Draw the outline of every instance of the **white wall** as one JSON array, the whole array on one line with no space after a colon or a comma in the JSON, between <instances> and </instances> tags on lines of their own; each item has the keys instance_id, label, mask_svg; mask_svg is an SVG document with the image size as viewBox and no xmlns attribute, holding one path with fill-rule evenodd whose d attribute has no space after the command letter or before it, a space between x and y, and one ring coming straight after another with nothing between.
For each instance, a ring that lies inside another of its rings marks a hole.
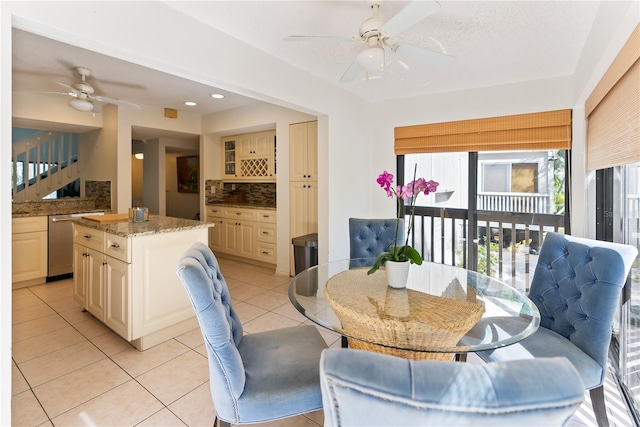
<instances>
[{"instance_id":1,"label":"white wall","mask_svg":"<svg viewBox=\"0 0 640 427\"><path fill-rule=\"evenodd\" d=\"M12 297L11 274L12 257L11 244L11 192L2 190L0 194L0 339L0 378L4 379L0 383L0 425L5 426L11 425L11 407L12 385L11 377L12 373L11 351L12 333ZM2 60L0 64L0 141L6 142L0 144L0 186L4 189L10 188L11 184L10 178L11 174L10 164L11 152L11 145L6 141L11 141L11 132L12 120L11 116L12 102L11 84L12 80L11 42L12 38L11 25L11 15L0 5L0 56Z\"/></svg>"},{"instance_id":2,"label":"white wall","mask_svg":"<svg viewBox=\"0 0 640 427\"><path fill-rule=\"evenodd\" d=\"M79 135L79 143L78 145L79 155L83 160L82 169L80 170L81 176L81 196L84 196L85 184L86 180L97 181L111 181L111 207L113 212L116 212L116 200L117 168L112 167L117 161L117 143L118 131L117 108L105 108L102 113L103 119L103 125L102 129L92 131Z\"/></svg>"}]
</instances>

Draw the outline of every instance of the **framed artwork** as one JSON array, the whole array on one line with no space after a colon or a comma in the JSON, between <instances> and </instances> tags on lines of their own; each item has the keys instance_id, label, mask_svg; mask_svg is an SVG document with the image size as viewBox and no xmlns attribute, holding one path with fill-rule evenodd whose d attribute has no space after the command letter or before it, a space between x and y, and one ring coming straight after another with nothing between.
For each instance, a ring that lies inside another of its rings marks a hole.
<instances>
[{"instance_id":1,"label":"framed artwork","mask_svg":"<svg viewBox=\"0 0 640 427\"><path fill-rule=\"evenodd\" d=\"M187 156L185 157L177 157L177 191L185 193L199 193L199 188L198 182L199 176L199 156Z\"/></svg>"}]
</instances>

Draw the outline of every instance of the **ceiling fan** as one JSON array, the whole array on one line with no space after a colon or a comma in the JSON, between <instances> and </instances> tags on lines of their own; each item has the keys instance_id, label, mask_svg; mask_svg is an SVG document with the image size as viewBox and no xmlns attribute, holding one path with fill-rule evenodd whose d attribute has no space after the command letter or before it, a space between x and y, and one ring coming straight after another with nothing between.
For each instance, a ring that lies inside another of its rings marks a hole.
<instances>
[{"instance_id":1,"label":"ceiling fan","mask_svg":"<svg viewBox=\"0 0 640 427\"><path fill-rule=\"evenodd\" d=\"M387 52L392 52L401 57L409 58L429 64L444 64L452 62L455 58L450 55L402 42L392 43L389 38L400 33L434 13L441 7L436 0L411 2L394 16L387 20L378 15L383 0L369 0L368 4L373 11L373 16L364 21L359 27L359 37L312 36L300 35L293 35L286 37L284 41L339 40L365 42L368 47L359 53L339 80L343 82L350 82L356 80L364 70L365 79L369 79L371 73L385 70L388 64L387 59ZM405 70L409 68L405 63L401 63Z\"/></svg>"},{"instance_id":2,"label":"ceiling fan","mask_svg":"<svg viewBox=\"0 0 640 427\"><path fill-rule=\"evenodd\" d=\"M87 77L91 76L92 70L86 67L79 66L75 68L81 78L81 80L71 85L59 82L56 83L70 90L67 92L62 92L57 94L72 96L72 98L69 102L69 106L77 111L98 113L101 112L101 105L95 102L109 103L132 109L140 109L140 105L125 101L94 94L94 89L87 81Z\"/></svg>"}]
</instances>

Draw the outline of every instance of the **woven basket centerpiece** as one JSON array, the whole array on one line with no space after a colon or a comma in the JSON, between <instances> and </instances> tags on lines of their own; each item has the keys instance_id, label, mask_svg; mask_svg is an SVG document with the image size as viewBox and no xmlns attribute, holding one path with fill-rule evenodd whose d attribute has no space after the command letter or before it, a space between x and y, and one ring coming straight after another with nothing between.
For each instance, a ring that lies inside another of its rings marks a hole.
<instances>
[{"instance_id":1,"label":"woven basket centerpiece","mask_svg":"<svg viewBox=\"0 0 640 427\"><path fill-rule=\"evenodd\" d=\"M386 274L377 274L367 275L367 268L344 271L332 277L325 286L325 298L342 323L343 333L349 337L349 347L363 349L411 359L433 359L450 360L456 351L456 344L480 319L485 311L484 303L478 299L475 289L468 285L466 292L456 278L440 296L434 295L409 289L394 289L387 286Z\"/></svg>"}]
</instances>

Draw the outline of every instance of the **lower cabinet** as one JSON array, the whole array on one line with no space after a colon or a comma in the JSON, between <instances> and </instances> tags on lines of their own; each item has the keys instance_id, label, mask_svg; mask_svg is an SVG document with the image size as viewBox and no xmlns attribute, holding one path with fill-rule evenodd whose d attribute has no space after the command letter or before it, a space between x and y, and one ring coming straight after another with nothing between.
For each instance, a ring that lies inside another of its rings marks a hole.
<instances>
[{"instance_id":1,"label":"lower cabinet","mask_svg":"<svg viewBox=\"0 0 640 427\"><path fill-rule=\"evenodd\" d=\"M38 283L44 283L46 279L48 266L47 262L48 240L48 216L39 216L35 217L12 218L12 281L15 287L20 287Z\"/></svg>"},{"instance_id":2,"label":"lower cabinet","mask_svg":"<svg viewBox=\"0 0 640 427\"><path fill-rule=\"evenodd\" d=\"M92 249L78 243L74 243L74 299L86 308L96 319L100 320L125 339L131 340L131 307L129 303L130 295L131 264L107 255L100 251Z\"/></svg>"},{"instance_id":3,"label":"lower cabinet","mask_svg":"<svg viewBox=\"0 0 640 427\"><path fill-rule=\"evenodd\" d=\"M105 302L104 323L115 332L124 337L131 335L130 316L131 318L130 290L131 264L107 256L105 263Z\"/></svg>"},{"instance_id":4,"label":"lower cabinet","mask_svg":"<svg viewBox=\"0 0 640 427\"><path fill-rule=\"evenodd\" d=\"M276 241L276 211L272 210L224 207L215 206L207 208L207 220L216 224L209 232L209 245L214 253L223 253L240 257L261 263L276 264L277 260Z\"/></svg>"},{"instance_id":5,"label":"lower cabinet","mask_svg":"<svg viewBox=\"0 0 640 427\"><path fill-rule=\"evenodd\" d=\"M180 259L188 248L196 241L207 242L207 230L203 228L135 235L125 237L75 224L74 231L74 299L96 318L140 350L144 350L195 328L197 324L192 305L179 278L175 272Z\"/></svg>"}]
</instances>

